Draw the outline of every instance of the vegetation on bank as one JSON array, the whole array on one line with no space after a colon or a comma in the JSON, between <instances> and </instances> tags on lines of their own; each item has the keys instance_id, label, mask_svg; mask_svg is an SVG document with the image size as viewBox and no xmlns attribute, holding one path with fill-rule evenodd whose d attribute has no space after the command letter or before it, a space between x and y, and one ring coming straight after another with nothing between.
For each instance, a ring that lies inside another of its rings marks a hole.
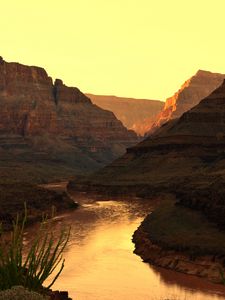
<instances>
[{"instance_id":1,"label":"vegetation on bank","mask_svg":"<svg viewBox=\"0 0 225 300\"><path fill-rule=\"evenodd\" d=\"M164 201L154 212L146 217L142 224L143 228L149 235L150 240L157 243L165 249L172 249L178 251L183 251L187 252L194 257L195 256L208 254L219 255L225 255L225 233L219 229L216 225L208 221L205 216L201 213L179 205L175 205L174 201Z\"/></svg>"},{"instance_id":2,"label":"vegetation on bank","mask_svg":"<svg viewBox=\"0 0 225 300\"><path fill-rule=\"evenodd\" d=\"M2 226L0 232L0 290L5 290L10 289L14 286L22 286L32 291L36 291L46 293L60 275L64 267L64 261L62 255L69 239L70 230L67 228L62 228L61 233L58 238L55 238L51 230L51 220L46 218L44 219L36 233L36 235L31 244L28 250L24 251L24 245L23 241L24 235L24 230L27 219L26 210L25 211L25 216L21 222L18 215L15 222L13 222L13 229L9 238L4 233ZM44 282L51 275L55 274L51 282L48 286L46 290L43 287Z\"/></svg>"}]
</instances>

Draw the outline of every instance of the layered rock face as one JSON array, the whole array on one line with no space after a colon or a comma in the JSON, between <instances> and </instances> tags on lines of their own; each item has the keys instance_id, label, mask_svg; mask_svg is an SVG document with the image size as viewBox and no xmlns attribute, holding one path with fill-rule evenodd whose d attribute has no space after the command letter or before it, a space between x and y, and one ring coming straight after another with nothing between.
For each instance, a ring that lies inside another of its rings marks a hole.
<instances>
[{"instance_id":1,"label":"layered rock face","mask_svg":"<svg viewBox=\"0 0 225 300\"><path fill-rule=\"evenodd\" d=\"M108 166L96 173L94 177L89 178L92 184L90 188L103 191L112 189L115 192L120 190L119 186L128 192L136 192L145 196L149 195L154 191L172 191L176 193L180 190L185 191L189 189L204 188L215 181L220 180L225 181L225 174L223 166L224 161L225 143L225 82L222 85L206 98L201 101L198 105L182 115L180 119L172 120L162 127L151 136L135 146L128 149L125 155Z\"/></svg>"},{"instance_id":2,"label":"layered rock face","mask_svg":"<svg viewBox=\"0 0 225 300\"><path fill-rule=\"evenodd\" d=\"M45 138L42 143L41 148L37 151L42 152L45 147L45 153L48 143L55 152L61 147L60 157L69 152L71 157L76 153L77 161L79 160L78 155L85 161L90 163L90 169L94 166L96 167L109 162L120 155L125 152L126 147L130 146L136 143L137 137L133 131L129 131L124 127L120 121L116 119L113 113L102 109L93 104L89 98L88 98L76 88L65 86L62 81L57 79L54 84L44 69L38 67L28 66L16 63L11 63L5 62L1 57L0 62L0 134L1 138L0 151L18 146L21 152L21 143L24 148L40 144L40 137Z\"/></svg>"},{"instance_id":3,"label":"layered rock face","mask_svg":"<svg viewBox=\"0 0 225 300\"><path fill-rule=\"evenodd\" d=\"M162 101L127 98L112 96L103 96L90 94L86 94L92 101L94 103L100 107L107 110L112 111L115 115L123 124L127 128L135 131L139 135L143 136L149 129L155 120L156 117L163 107L164 103Z\"/></svg>"},{"instance_id":4,"label":"layered rock face","mask_svg":"<svg viewBox=\"0 0 225 300\"><path fill-rule=\"evenodd\" d=\"M157 117L155 122L152 125L148 133L149 134L153 133L155 130L168 121L172 119L179 118L182 114L190 109L199 103L202 99L206 97L218 87L220 86L225 78L225 75L223 74L209 72L207 71L199 70L196 74L186 81L176 93L171 97L166 100L164 107Z\"/></svg>"}]
</instances>

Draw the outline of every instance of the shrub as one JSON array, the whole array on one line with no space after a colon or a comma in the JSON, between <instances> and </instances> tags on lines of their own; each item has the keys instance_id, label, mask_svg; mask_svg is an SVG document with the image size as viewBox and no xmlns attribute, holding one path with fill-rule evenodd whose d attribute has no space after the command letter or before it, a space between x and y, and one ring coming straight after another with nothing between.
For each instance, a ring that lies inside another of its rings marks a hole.
<instances>
[{"instance_id":1,"label":"shrub","mask_svg":"<svg viewBox=\"0 0 225 300\"><path fill-rule=\"evenodd\" d=\"M43 296L33 291L30 291L21 286L15 286L10 289L5 290L0 292L0 300L39 300L48 300L49 298L50 297Z\"/></svg>"},{"instance_id":2,"label":"shrub","mask_svg":"<svg viewBox=\"0 0 225 300\"><path fill-rule=\"evenodd\" d=\"M60 268L47 288L51 287L62 271L64 266L64 259L61 257L68 241L70 230L65 228L61 230L61 234L56 241L50 228L51 223L50 219L44 218L32 243L25 256L23 242L24 228L26 221L26 207L25 210L25 214L21 223L18 216L13 225L13 229L9 241L5 242L3 235L3 230L0 229L0 290L5 290L11 288L11 287L20 285L26 287L30 290L35 290L37 291L42 289L44 281L58 268Z\"/></svg>"}]
</instances>

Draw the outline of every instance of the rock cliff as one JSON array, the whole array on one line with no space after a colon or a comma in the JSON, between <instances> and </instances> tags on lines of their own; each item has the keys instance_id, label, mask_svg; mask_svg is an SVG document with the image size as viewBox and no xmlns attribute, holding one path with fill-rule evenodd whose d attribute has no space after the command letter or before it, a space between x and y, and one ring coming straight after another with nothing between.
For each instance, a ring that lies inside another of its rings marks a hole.
<instances>
[{"instance_id":1,"label":"rock cliff","mask_svg":"<svg viewBox=\"0 0 225 300\"><path fill-rule=\"evenodd\" d=\"M214 90L221 85L224 79L225 79L225 75L223 74L209 72L207 71L199 70L196 74L186 81L176 93L171 97L167 98L163 108L156 118L156 121L152 125L149 130L148 134L152 133L163 124L172 119L179 118L182 114L190 109L199 103L202 99L206 97Z\"/></svg>"},{"instance_id":2,"label":"rock cliff","mask_svg":"<svg viewBox=\"0 0 225 300\"><path fill-rule=\"evenodd\" d=\"M118 192L122 190L128 193L134 193L144 196L149 196L153 193L158 193L163 191L177 194L182 191L185 193L195 190L204 189L214 183L216 187L219 181L222 185L225 181L224 163L225 141L225 81L223 84L193 108L185 113L178 119L173 120L167 123L159 129L152 135L137 145L128 149L126 154L98 172L94 176L89 178L89 183L83 185L87 188L89 184L89 189L96 190ZM211 216L214 210L211 205ZM209 209L207 213L209 216Z\"/></svg>"},{"instance_id":3,"label":"rock cliff","mask_svg":"<svg viewBox=\"0 0 225 300\"><path fill-rule=\"evenodd\" d=\"M90 94L86 94L92 101L94 103L100 107L107 110L112 111L115 115L123 124L127 128L135 131L139 135L143 136L149 129L155 120L156 117L160 111L163 107L164 102L156 100L149 100L128 98L112 96L103 96Z\"/></svg>"},{"instance_id":4,"label":"rock cliff","mask_svg":"<svg viewBox=\"0 0 225 300\"><path fill-rule=\"evenodd\" d=\"M57 79L54 83L43 68L31 66L27 66L17 63L9 63L0 58L0 151L2 155L2 159L10 161L9 155L12 154L13 160L17 154L19 157L14 161L23 160L31 160L36 161L38 156L42 156L42 160L47 161L52 159L61 163L65 160L68 167L73 169L74 161L77 169L93 170L109 162L125 152L126 147L133 145L137 142L137 137L135 133L126 129L119 120L116 119L113 113L102 109L93 104L90 99L83 94L78 88L68 87L63 84L62 80Z\"/></svg>"}]
</instances>

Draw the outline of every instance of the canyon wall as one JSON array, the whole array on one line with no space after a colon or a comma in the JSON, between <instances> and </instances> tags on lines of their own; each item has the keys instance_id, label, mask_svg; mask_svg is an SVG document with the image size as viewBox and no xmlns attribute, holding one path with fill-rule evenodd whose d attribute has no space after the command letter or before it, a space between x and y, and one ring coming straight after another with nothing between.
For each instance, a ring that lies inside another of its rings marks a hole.
<instances>
[{"instance_id":1,"label":"canyon wall","mask_svg":"<svg viewBox=\"0 0 225 300\"><path fill-rule=\"evenodd\" d=\"M206 97L217 88L220 86L225 78L225 75L223 74L209 72L207 71L199 70L196 74L186 81L176 93L171 97L167 98L164 106L162 110L158 115L154 123L150 127L149 125L149 130L148 134L152 133L158 128L169 120L179 118L182 114L190 109L199 103L202 99Z\"/></svg>"},{"instance_id":2,"label":"canyon wall","mask_svg":"<svg viewBox=\"0 0 225 300\"><path fill-rule=\"evenodd\" d=\"M71 158L66 160L70 166L69 160L76 160L78 164L86 164L86 169L95 169L99 166L106 164L124 153L127 147L133 145L138 141L137 136L132 130L127 130L119 120L118 121L112 112L104 110L93 104L90 99L83 94L78 88L72 87L67 87L61 80L56 79L54 83L43 68L31 66L27 66L17 63L9 63L0 58L0 151L5 158L10 153L14 154L22 151L24 156L28 151L30 155L35 152L41 155L45 152L45 161L50 154L49 149L50 147L54 153L60 152L58 159L62 159L69 153Z\"/></svg>"}]
</instances>

